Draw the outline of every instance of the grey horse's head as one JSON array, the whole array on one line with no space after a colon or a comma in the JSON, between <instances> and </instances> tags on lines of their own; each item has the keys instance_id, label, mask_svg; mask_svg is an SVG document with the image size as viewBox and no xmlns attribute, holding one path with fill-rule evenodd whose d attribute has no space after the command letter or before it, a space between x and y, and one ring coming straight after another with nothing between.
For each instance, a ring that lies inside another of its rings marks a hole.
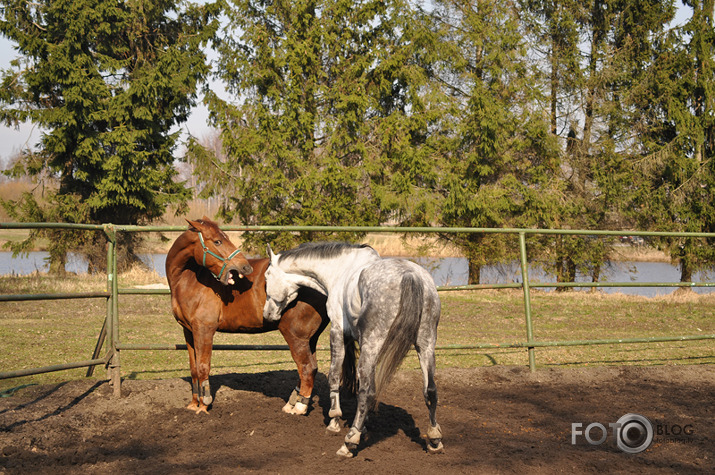
<instances>
[{"instance_id":1,"label":"grey horse's head","mask_svg":"<svg viewBox=\"0 0 715 475\"><path fill-rule=\"evenodd\" d=\"M315 284L308 278L304 276L285 272L279 265L280 254L274 254L269 245L267 251L270 258L270 263L265 272L266 292L266 301L263 314L264 319L270 321L276 321L280 319L283 312L288 305L297 298L298 293L301 287L308 287L315 288Z\"/></svg>"}]
</instances>

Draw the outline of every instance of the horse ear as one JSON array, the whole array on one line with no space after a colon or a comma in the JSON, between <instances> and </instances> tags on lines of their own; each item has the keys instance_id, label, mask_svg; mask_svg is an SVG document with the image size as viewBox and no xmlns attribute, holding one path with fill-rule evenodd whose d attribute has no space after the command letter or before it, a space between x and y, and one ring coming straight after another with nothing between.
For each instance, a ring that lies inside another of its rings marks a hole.
<instances>
[{"instance_id":1,"label":"horse ear","mask_svg":"<svg viewBox=\"0 0 715 475\"><path fill-rule=\"evenodd\" d=\"M270 244L267 244L267 254L271 262L271 264L277 264L276 260L276 256L273 252L270 246Z\"/></svg>"},{"instance_id":2,"label":"horse ear","mask_svg":"<svg viewBox=\"0 0 715 475\"><path fill-rule=\"evenodd\" d=\"M193 231L198 232L199 223L196 223L198 222L187 219L185 219L189 225L189 230Z\"/></svg>"}]
</instances>

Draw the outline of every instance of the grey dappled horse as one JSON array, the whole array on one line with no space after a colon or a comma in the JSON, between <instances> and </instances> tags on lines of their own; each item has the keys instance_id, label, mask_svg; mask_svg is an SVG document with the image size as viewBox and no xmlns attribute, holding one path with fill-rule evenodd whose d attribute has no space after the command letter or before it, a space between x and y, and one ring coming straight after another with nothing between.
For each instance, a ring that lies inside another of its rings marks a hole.
<instances>
[{"instance_id":1,"label":"grey dappled horse","mask_svg":"<svg viewBox=\"0 0 715 475\"><path fill-rule=\"evenodd\" d=\"M338 397L344 359L354 354L356 340L360 348L357 375L359 384L357 409L355 418L338 455L351 457L357 449L364 426L367 412L375 406L380 393L412 346L417 350L424 380L423 392L429 412L428 448L430 452L442 452L442 433L436 418L437 392L434 380L436 337L441 305L433 279L427 271L415 263L403 259L381 258L375 250L368 246L343 243L308 243L275 256L268 247L271 263L265 273L267 298L264 310L264 319L278 320L283 309L296 298L299 287L309 287L327 295L327 310L331 323L330 337L331 359L329 378L331 404L329 432L340 433L339 418L342 414Z\"/></svg>"}]
</instances>

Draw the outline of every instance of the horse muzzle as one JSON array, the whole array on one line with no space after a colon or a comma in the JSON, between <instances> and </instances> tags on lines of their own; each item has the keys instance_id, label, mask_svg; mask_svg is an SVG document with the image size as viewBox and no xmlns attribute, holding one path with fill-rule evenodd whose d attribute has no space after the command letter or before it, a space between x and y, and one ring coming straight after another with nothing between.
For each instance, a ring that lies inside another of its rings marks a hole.
<instances>
[{"instance_id":1,"label":"horse muzzle","mask_svg":"<svg viewBox=\"0 0 715 475\"><path fill-rule=\"evenodd\" d=\"M269 298L268 298L264 306L263 312L263 316L264 320L271 321L276 321L280 319L281 315L281 311L275 301Z\"/></svg>"},{"instance_id":2,"label":"horse muzzle","mask_svg":"<svg viewBox=\"0 0 715 475\"><path fill-rule=\"evenodd\" d=\"M241 279L245 276L250 274L253 272L253 268L248 264L242 266L232 265L228 265L221 276L220 280L222 284L227 285L234 285Z\"/></svg>"}]
</instances>

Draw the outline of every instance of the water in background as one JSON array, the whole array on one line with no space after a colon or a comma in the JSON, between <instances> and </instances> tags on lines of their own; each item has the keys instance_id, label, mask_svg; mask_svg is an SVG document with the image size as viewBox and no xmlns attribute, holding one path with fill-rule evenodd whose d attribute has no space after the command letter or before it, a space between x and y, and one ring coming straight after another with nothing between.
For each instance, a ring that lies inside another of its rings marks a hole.
<instances>
[{"instance_id":1,"label":"water in background","mask_svg":"<svg viewBox=\"0 0 715 475\"><path fill-rule=\"evenodd\" d=\"M676 267L668 263L656 262L614 262L604 267L600 281L617 282L678 282L681 274ZM465 258L449 257L447 258L415 258L414 260L430 271L437 286L466 285L468 274L467 262ZM25 275L36 271L48 272L47 252L32 252L24 257L13 258L10 252L0 252L0 275L14 274ZM486 267L482 269L482 283L521 283L521 272L518 262ZM604 293L619 293L652 297L671 293L676 289L672 287L659 287L637 288L632 287L614 288L601 288ZM154 269L160 277L165 277L165 266L166 254L146 254L140 256L150 269ZM87 273L88 264L79 256L70 254L66 268L69 272ZM547 274L538 267L534 266L529 269L529 282L550 283L555 282L555 277ZM713 274L700 272L694 275L695 282L706 282L711 280ZM694 288L697 293L715 292L715 288ZM582 282L590 281L586 276L577 276L577 281Z\"/></svg>"},{"instance_id":2,"label":"water in background","mask_svg":"<svg viewBox=\"0 0 715 475\"><path fill-rule=\"evenodd\" d=\"M20 256L13 258L11 252L0 252L0 275L26 275L37 271L46 273L49 269L49 261L48 263L49 253L38 251L36 252L30 252L26 255ZM81 273L86 273L88 269L88 264L81 256L70 253L65 267L68 272Z\"/></svg>"},{"instance_id":3,"label":"water in background","mask_svg":"<svg viewBox=\"0 0 715 475\"><path fill-rule=\"evenodd\" d=\"M601 270L600 282L631 282L635 283L658 282L678 282L680 278L680 270L669 263L659 262L645 262L625 261L623 262L610 262ZM430 271L437 285L466 285L468 277L468 267L466 258L418 258L414 260ZM481 271L481 284L522 283L520 266L518 262L483 267ZM653 296L670 294L677 288L671 287L604 287L599 290L605 293L620 293L630 295ZM557 282L555 276L547 274L540 267L531 265L529 269L529 283L552 283ZM694 282L712 282L712 272L697 272L693 277ZM696 293L706 293L715 292L715 288L693 288ZM590 276L577 275L576 282L591 282ZM588 288L576 288L576 290L591 290ZM552 290L555 288L539 288L545 290Z\"/></svg>"}]
</instances>

